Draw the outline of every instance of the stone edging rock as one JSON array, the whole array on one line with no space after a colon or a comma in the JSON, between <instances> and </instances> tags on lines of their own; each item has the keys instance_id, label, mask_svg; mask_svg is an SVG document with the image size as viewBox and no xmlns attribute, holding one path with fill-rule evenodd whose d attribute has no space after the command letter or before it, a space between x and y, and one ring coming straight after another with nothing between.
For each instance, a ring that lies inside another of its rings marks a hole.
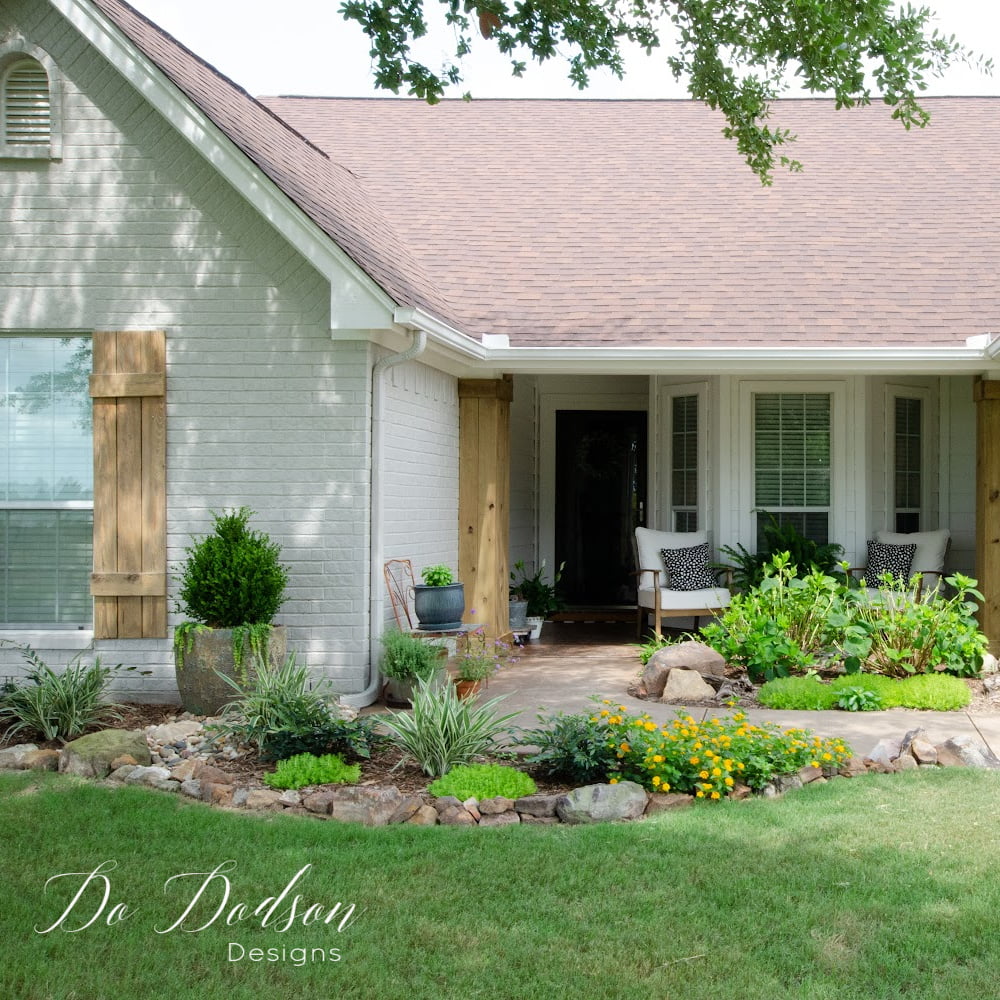
<instances>
[{"instance_id":1,"label":"stone edging rock","mask_svg":"<svg viewBox=\"0 0 1000 1000\"><path fill-rule=\"evenodd\" d=\"M284 791L239 785L234 776L215 766L210 759L235 753L233 748L211 749L199 720L188 719L139 731L105 730L69 743L60 751L22 744L0 750L0 769L51 770L110 782L147 787L181 795L223 808L278 812L373 826L400 824L496 827L515 825L585 824L633 819L694 804L693 796L681 794L648 793L637 783L593 784L562 794L538 794L516 799L499 797L481 801L403 793L394 786L328 786ZM770 798L811 783L871 773L894 773L917 768L965 766L1000 770L1000 761L989 749L962 735L934 745L923 729L913 729L897 740L884 738L863 758L855 757L838 770L806 767L796 774L778 776L757 794ZM745 799L753 793L745 786L735 786L731 798Z\"/></svg>"}]
</instances>

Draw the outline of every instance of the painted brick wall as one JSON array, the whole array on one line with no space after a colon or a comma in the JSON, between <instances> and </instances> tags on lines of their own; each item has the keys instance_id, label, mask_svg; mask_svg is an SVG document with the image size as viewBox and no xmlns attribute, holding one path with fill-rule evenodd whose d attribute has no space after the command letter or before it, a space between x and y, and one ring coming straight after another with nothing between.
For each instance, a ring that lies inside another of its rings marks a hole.
<instances>
[{"instance_id":1,"label":"painted brick wall","mask_svg":"<svg viewBox=\"0 0 1000 1000\"><path fill-rule=\"evenodd\" d=\"M384 497L383 532L385 558L410 558L416 575L427 565L444 563L457 570L458 554L458 471L459 451L457 379L414 361L392 368L385 375L385 417L392 430L386 435L383 480ZM385 602L385 622L392 621L391 607Z\"/></svg>"},{"instance_id":2,"label":"painted brick wall","mask_svg":"<svg viewBox=\"0 0 1000 1000\"><path fill-rule=\"evenodd\" d=\"M63 160L40 163L0 162L0 332L149 328L168 330L168 566L177 566L192 535L210 528L210 511L246 503L259 513L253 523L279 541L290 570L289 599L281 614L296 654L346 692L362 688L367 657L367 573L369 348L360 342L330 342L328 285L315 270L267 227L244 199L226 185L59 16L31 0L13 0L0 9L0 35L12 29L51 54L65 77ZM151 672L141 683L130 679L119 695L171 701L175 696L170 641L100 642L101 658ZM21 672L16 657L0 652L0 675ZM40 650L54 664L67 660L69 652Z\"/></svg>"}]
</instances>

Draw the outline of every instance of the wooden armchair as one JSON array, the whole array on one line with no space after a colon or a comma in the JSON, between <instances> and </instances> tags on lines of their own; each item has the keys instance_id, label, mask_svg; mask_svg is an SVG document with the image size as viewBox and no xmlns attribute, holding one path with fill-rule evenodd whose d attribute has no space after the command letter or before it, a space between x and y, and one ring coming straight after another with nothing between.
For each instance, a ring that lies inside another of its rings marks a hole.
<instances>
[{"instance_id":1,"label":"wooden armchair","mask_svg":"<svg viewBox=\"0 0 1000 1000\"><path fill-rule=\"evenodd\" d=\"M711 566L707 532L668 532L640 527L635 530L634 544L637 572L637 634L641 639L648 614L652 612L654 631L661 634L663 618L694 618L697 629L699 617L716 615L730 605L730 579L725 587L719 584L718 576L729 571L716 569Z\"/></svg>"},{"instance_id":2,"label":"wooden armchair","mask_svg":"<svg viewBox=\"0 0 1000 1000\"><path fill-rule=\"evenodd\" d=\"M865 566L850 568L849 573L863 580L870 597L875 598L880 594L879 579L888 570L898 577L899 560L904 560L912 545L912 555L903 574L912 586L912 598L918 602L925 595L937 591L943 581L945 561L950 544L950 533L947 528L933 531L917 532L909 534L880 531L868 544L868 560Z\"/></svg>"}]
</instances>

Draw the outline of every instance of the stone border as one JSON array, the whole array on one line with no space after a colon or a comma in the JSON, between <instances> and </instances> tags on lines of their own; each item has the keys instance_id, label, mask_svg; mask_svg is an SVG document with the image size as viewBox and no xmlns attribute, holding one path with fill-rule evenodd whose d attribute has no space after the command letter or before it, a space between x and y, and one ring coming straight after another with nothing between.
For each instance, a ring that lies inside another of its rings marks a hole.
<instances>
[{"instance_id":1,"label":"stone border","mask_svg":"<svg viewBox=\"0 0 1000 1000\"><path fill-rule=\"evenodd\" d=\"M399 824L495 827L517 825L587 824L635 819L694 804L694 796L672 793L650 793L634 782L590 784L563 794L536 794L517 799L499 797L481 801L403 793L394 786L325 786L283 791L239 785L233 776L204 759L212 754L201 735L203 727L199 720L185 720L140 731L106 730L69 743L61 750L40 749L32 743L0 749L0 769L55 771L120 784L141 786L181 795L222 808L285 813L366 825L373 827ZM964 766L1000 770L1000 760L986 747L963 735L935 745L920 728L907 732L901 739L882 739L865 758L854 757L838 770L807 766L797 773L778 776L756 794L769 799L809 784L870 773L895 773L913 769ZM749 787L737 784L729 797L740 801L754 795ZM164 742L165 738L177 736L183 727L187 738ZM201 748L195 752L186 740Z\"/></svg>"}]
</instances>

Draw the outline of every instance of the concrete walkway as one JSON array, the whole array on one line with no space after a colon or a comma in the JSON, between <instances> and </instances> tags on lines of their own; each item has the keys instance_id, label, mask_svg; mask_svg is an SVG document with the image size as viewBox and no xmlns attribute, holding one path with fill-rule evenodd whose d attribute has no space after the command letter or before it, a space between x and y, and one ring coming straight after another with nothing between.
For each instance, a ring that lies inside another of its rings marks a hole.
<instances>
[{"instance_id":1,"label":"concrete walkway","mask_svg":"<svg viewBox=\"0 0 1000 1000\"><path fill-rule=\"evenodd\" d=\"M560 711L569 714L586 711L593 707L592 694L625 706L631 714L648 713L655 722L672 721L683 706L665 705L629 697L625 690L639 673L639 660L627 626L590 630L576 623L546 623L541 642L528 644L517 662L503 669L492 679L483 697L506 696L499 710L520 712L514 723L527 728L536 725L536 714ZM974 715L964 712L933 712L898 709L887 711L858 713L839 711L745 710L752 722L771 721L783 727L803 727L820 736L846 739L856 754L867 755L881 738L898 738L911 729L923 727L934 744L964 734L984 743L1000 757L1000 712ZM695 719L725 715L741 709L693 707L688 710Z\"/></svg>"}]
</instances>

